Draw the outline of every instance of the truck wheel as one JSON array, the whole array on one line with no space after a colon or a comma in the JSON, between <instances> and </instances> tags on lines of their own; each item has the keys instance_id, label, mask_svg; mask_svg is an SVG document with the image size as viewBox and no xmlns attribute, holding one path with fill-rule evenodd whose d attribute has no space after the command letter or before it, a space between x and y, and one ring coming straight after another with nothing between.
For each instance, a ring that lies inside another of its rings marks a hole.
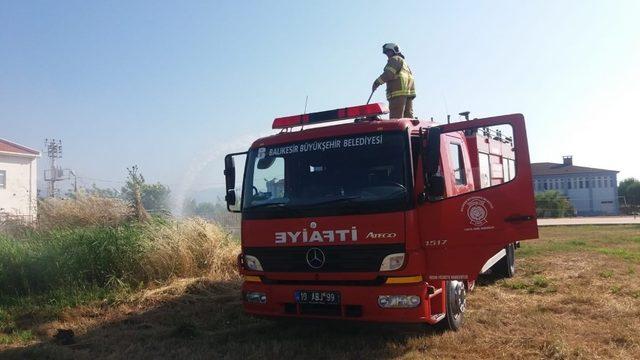
<instances>
[{"instance_id":1,"label":"truck wheel","mask_svg":"<svg viewBox=\"0 0 640 360\"><path fill-rule=\"evenodd\" d=\"M463 319L466 303L466 291L465 284L460 281L446 281L446 315L442 325L448 330L456 331L460 329L463 323Z\"/></svg>"},{"instance_id":2,"label":"truck wheel","mask_svg":"<svg viewBox=\"0 0 640 360\"><path fill-rule=\"evenodd\" d=\"M505 247L506 255L495 264L493 268L494 273L500 277L509 278L513 277L515 273L515 248L514 244L510 244Z\"/></svg>"}]
</instances>

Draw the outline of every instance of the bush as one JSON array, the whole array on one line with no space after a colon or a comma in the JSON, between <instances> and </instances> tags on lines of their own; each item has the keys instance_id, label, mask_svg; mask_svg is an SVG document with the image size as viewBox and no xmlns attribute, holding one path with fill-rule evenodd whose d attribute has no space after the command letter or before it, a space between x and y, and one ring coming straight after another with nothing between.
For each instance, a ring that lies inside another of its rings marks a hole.
<instances>
[{"instance_id":1,"label":"bush","mask_svg":"<svg viewBox=\"0 0 640 360\"><path fill-rule=\"evenodd\" d=\"M552 190L535 194L536 208L537 215L539 218L550 217L562 217L573 216L575 212L574 208L567 198L562 196L558 191Z\"/></svg>"},{"instance_id":2,"label":"bush","mask_svg":"<svg viewBox=\"0 0 640 360\"><path fill-rule=\"evenodd\" d=\"M239 250L239 244L226 238L225 234L216 225L200 220L187 220L177 224L164 221L124 224L113 226L95 226L75 228L66 228L32 232L29 237L19 240L0 233L0 295L22 295L43 293L54 289L93 286L101 287L125 284L134 286L155 281L164 281L173 277L212 275L221 279L228 279L235 276L235 257Z\"/></svg>"},{"instance_id":3,"label":"bush","mask_svg":"<svg viewBox=\"0 0 640 360\"><path fill-rule=\"evenodd\" d=\"M57 288L81 284L95 284L103 287L113 278L125 278L127 274L132 272L132 267L139 262L139 258L142 253L143 243L140 236L142 232L134 226L121 226L113 228L103 227L83 228L68 230L54 230L42 233L34 232L30 238L18 240L4 236L0 237L0 292L17 295L24 294L39 293Z\"/></svg>"}]
</instances>

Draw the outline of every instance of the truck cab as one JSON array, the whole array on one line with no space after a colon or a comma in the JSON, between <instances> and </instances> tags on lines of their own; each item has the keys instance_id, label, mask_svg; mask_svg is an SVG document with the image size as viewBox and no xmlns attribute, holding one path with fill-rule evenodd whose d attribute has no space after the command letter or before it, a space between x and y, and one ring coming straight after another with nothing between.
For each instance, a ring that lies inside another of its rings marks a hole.
<instances>
[{"instance_id":1,"label":"truck cab","mask_svg":"<svg viewBox=\"0 0 640 360\"><path fill-rule=\"evenodd\" d=\"M538 237L528 149L523 115L515 114L440 125L434 122L415 119L380 120L379 116L388 112L384 103L359 106L275 119L273 126L279 133L255 140L247 152L230 154L225 157L226 199L229 211L241 212L241 253L237 260L244 279L242 288L245 312L260 316L334 318L385 322L440 323L455 331L462 325L466 296L480 272L513 258L513 243Z\"/></svg>"}]
</instances>

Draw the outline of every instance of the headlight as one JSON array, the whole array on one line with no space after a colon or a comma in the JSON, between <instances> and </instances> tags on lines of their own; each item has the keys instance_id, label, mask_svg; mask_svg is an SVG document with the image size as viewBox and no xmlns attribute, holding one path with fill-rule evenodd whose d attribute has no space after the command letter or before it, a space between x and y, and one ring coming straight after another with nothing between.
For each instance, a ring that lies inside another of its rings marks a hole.
<instances>
[{"instance_id":1,"label":"headlight","mask_svg":"<svg viewBox=\"0 0 640 360\"><path fill-rule=\"evenodd\" d=\"M244 255L244 263L247 268L251 270L260 271L264 271L260 262L256 257L249 255Z\"/></svg>"},{"instance_id":2,"label":"headlight","mask_svg":"<svg viewBox=\"0 0 640 360\"><path fill-rule=\"evenodd\" d=\"M405 253L396 253L388 255L384 258L380 267L380 271L391 271L399 269L403 266L405 257Z\"/></svg>"},{"instance_id":3,"label":"headlight","mask_svg":"<svg viewBox=\"0 0 640 360\"><path fill-rule=\"evenodd\" d=\"M380 307L385 308L414 308L420 305L421 301L420 297L415 295L382 295L378 297L378 303Z\"/></svg>"},{"instance_id":4,"label":"headlight","mask_svg":"<svg viewBox=\"0 0 640 360\"><path fill-rule=\"evenodd\" d=\"M252 303L256 303L265 304L267 301L267 297L265 293L257 292L247 292L245 296L245 300L248 302Z\"/></svg>"}]
</instances>

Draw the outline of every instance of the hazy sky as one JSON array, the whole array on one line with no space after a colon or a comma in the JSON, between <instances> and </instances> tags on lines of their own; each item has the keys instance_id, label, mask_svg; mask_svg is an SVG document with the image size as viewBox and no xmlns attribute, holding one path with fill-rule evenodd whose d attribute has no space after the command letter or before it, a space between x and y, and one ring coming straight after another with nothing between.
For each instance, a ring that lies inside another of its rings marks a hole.
<instances>
[{"instance_id":1,"label":"hazy sky","mask_svg":"<svg viewBox=\"0 0 640 360\"><path fill-rule=\"evenodd\" d=\"M221 153L248 148L252 137L269 133L273 117L302 113L306 94L311 112L364 103L386 60L380 49L383 42L398 42L415 74L418 97L414 104L418 117L445 120L445 114L469 110L478 117L519 112L526 116L532 161L560 162L562 155L574 155L574 164L618 170L621 178L640 175L638 136L640 128L636 106L640 101L640 1L446 1L361 1L224 2L104 1L5 1L0 2L0 136L41 150L44 138L60 138L64 143L63 167L75 169L83 186L119 187L129 165L138 164L148 179L169 184L174 191L189 187L200 188L222 185ZM384 101L384 89L380 87L373 100Z\"/></svg>"}]
</instances>

